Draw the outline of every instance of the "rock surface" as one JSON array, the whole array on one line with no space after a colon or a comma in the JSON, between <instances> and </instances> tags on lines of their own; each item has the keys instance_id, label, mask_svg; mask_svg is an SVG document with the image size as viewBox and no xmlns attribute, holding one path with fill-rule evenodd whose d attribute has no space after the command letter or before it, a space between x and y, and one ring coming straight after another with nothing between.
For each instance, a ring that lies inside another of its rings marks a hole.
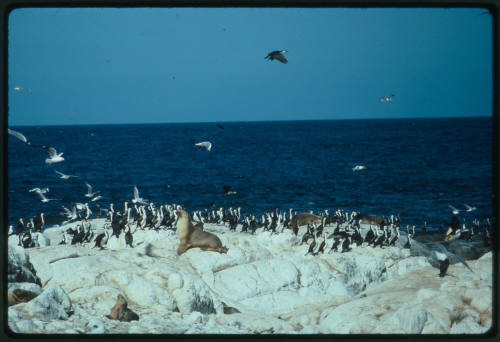
<instances>
[{"instance_id":1,"label":"rock surface","mask_svg":"<svg viewBox=\"0 0 500 342\"><path fill-rule=\"evenodd\" d=\"M177 252L178 239L174 230L136 230L132 248L126 246L122 236L108 240L106 249L90 248L94 245L60 245L63 231L71 225L46 230L38 239L39 247L24 249L17 246L17 239L9 240L9 265L8 272L9 290L20 288L39 293L36 299L8 307L8 323L11 330L18 333L119 334L250 334L273 333L300 334L375 334L379 333L442 334L475 334L487 332L492 324L492 252L476 260L467 260L474 274L459 263L450 265L446 277L440 278L438 269L431 266L424 256L410 256L409 250L396 247L357 247L346 253L333 252L316 255L306 254L308 245L300 245L301 229L297 237L289 230L274 235L258 229L254 235L229 231L227 227L205 224L204 230L216 233L229 251L225 254L192 248L178 257ZM139 321L121 322L106 317L115 303L118 293L126 298L129 308L139 315ZM102 229L104 219L98 219L91 222L96 229Z\"/></svg>"}]
</instances>

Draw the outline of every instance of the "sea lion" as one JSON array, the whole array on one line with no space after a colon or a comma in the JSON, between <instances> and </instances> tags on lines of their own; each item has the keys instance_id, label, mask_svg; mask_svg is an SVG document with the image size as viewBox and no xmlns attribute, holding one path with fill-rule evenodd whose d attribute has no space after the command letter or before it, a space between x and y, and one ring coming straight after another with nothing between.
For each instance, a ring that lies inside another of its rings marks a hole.
<instances>
[{"instance_id":1,"label":"sea lion","mask_svg":"<svg viewBox=\"0 0 500 342\"><path fill-rule=\"evenodd\" d=\"M38 296L39 295L31 291L20 289L16 289L12 291L8 291L8 306L14 305L20 303L27 302Z\"/></svg>"},{"instance_id":2,"label":"sea lion","mask_svg":"<svg viewBox=\"0 0 500 342\"><path fill-rule=\"evenodd\" d=\"M383 217L377 216L378 215L366 214L358 214L357 218L364 224L375 224L380 226L384 221Z\"/></svg>"},{"instance_id":3,"label":"sea lion","mask_svg":"<svg viewBox=\"0 0 500 342\"><path fill-rule=\"evenodd\" d=\"M133 320L139 320L139 316L127 307L128 304L125 298L120 294L118 294L116 304L113 306L109 315L105 316L110 319L129 322Z\"/></svg>"},{"instance_id":4,"label":"sea lion","mask_svg":"<svg viewBox=\"0 0 500 342\"><path fill-rule=\"evenodd\" d=\"M178 218L176 231L180 241L177 253L179 255L186 251L188 248L199 247L203 250L214 251L221 253L227 253L227 248L223 247L219 238L215 235L195 227L192 222L189 213L181 209L177 210Z\"/></svg>"},{"instance_id":5,"label":"sea lion","mask_svg":"<svg viewBox=\"0 0 500 342\"><path fill-rule=\"evenodd\" d=\"M194 228L196 228L202 230L203 230L204 225L203 222L198 222L194 224Z\"/></svg>"},{"instance_id":6,"label":"sea lion","mask_svg":"<svg viewBox=\"0 0 500 342\"><path fill-rule=\"evenodd\" d=\"M307 225L311 225L312 223L316 223L321 224L322 222L322 217L320 216L309 213L301 213L293 216L288 227L290 229L296 230L300 226Z\"/></svg>"}]
</instances>

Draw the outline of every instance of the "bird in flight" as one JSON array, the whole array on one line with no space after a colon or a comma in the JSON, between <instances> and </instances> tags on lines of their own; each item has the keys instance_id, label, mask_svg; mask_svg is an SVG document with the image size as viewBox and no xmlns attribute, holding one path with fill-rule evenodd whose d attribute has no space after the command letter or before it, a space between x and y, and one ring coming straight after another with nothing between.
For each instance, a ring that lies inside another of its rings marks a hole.
<instances>
[{"instance_id":1,"label":"bird in flight","mask_svg":"<svg viewBox=\"0 0 500 342\"><path fill-rule=\"evenodd\" d=\"M471 206L467 204L464 204L465 208L466 206L466 211L469 212L473 211L477 209L475 206Z\"/></svg>"},{"instance_id":2,"label":"bird in flight","mask_svg":"<svg viewBox=\"0 0 500 342\"><path fill-rule=\"evenodd\" d=\"M144 199L140 197L138 188L136 187L138 186L134 186L133 190L134 196L134 197L131 201L133 202L131 203L147 204L147 201Z\"/></svg>"},{"instance_id":3,"label":"bird in flight","mask_svg":"<svg viewBox=\"0 0 500 342\"><path fill-rule=\"evenodd\" d=\"M204 147L208 150L206 151L210 151L212 146L212 144L208 141L203 141L205 142L196 143L195 146L198 146L198 150L202 150L200 149Z\"/></svg>"},{"instance_id":4,"label":"bird in flight","mask_svg":"<svg viewBox=\"0 0 500 342\"><path fill-rule=\"evenodd\" d=\"M50 201L59 200L61 199L52 199L46 198L44 194L39 192L36 193L40 196L40 198L41 202L46 203Z\"/></svg>"},{"instance_id":5,"label":"bird in flight","mask_svg":"<svg viewBox=\"0 0 500 342\"><path fill-rule=\"evenodd\" d=\"M68 179L72 177L77 178L78 176L71 175L67 175L63 173L56 170L54 171L58 174L59 174L61 179Z\"/></svg>"},{"instance_id":6,"label":"bird in flight","mask_svg":"<svg viewBox=\"0 0 500 342\"><path fill-rule=\"evenodd\" d=\"M50 158L45 159L45 162L48 164L56 163L64 161L64 157L62 157L63 152L62 152L58 154L55 148L51 147L43 146L43 150L44 148L49 154Z\"/></svg>"},{"instance_id":7,"label":"bird in flight","mask_svg":"<svg viewBox=\"0 0 500 342\"><path fill-rule=\"evenodd\" d=\"M19 86L14 86L14 90L20 92L24 90L25 90L31 93L32 90L30 88L26 88Z\"/></svg>"},{"instance_id":8,"label":"bird in flight","mask_svg":"<svg viewBox=\"0 0 500 342\"><path fill-rule=\"evenodd\" d=\"M389 96L382 97L381 96L380 101L384 103L391 102L392 102L392 97L396 96L394 95L396 94L392 94Z\"/></svg>"},{"instance_id":9,"label":"bird in flight","mask_svg":"<svg viewBox=\"0 0 500 342\"><path fill-rule=\"evenodd\" d=\"M458 215L460 211L461 210L459 210L451 205L448 205L448 207L453 211L451 212L455 215Z\"/></svg>"},{"instance_id":10,"label":"bird in flight","mask_svg":"<svg viewBox=\"0 0 500 342\"><path fill-rule=\"evenodd\" d=\"M222 188L226 195L230 195L235 194L237 193L233 191L231 191L231 187L229 186L223 185L219 186Z\"/></svg>"},{"instance_id":11,"label":"bird in flight","mask_svg":"<svg viewBox=\"0 0 500 342\"><path fill-rule=\"evenodd\" d=\"M27 139L23 134L19 132L14 130L8 129L8 134L9 134L17 138L25 143L30 144L30 143Z\"/></svg>"},{"instance_id":12,"label":"bird in flight","mask_svg":"<svg viewBox=\"0 0 500 342\"><path fill-rule=\"evenodd\" d=\"M283 53L288 52L287 50L277 50L269 53L265 58L271 60L271 61L275 59L285 64L289 61L284 57Z\"/></svg>"},{"instance_id":13,"label":"bird in flight","mask_svg":"<svg viewBox=\"0 0 500 342\"><path fill-rule=\"evenodd\" d=\"M359 171L366 170L366 166L361 165L357 165L351 170L355 171Z\"/></svg>"}]
</instances>

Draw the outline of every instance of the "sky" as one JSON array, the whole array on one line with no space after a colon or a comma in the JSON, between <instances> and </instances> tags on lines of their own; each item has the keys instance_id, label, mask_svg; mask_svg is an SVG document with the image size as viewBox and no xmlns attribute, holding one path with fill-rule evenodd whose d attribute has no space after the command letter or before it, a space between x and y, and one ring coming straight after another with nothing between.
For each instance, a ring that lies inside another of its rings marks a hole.
<instances>
[{"instance_id":1,"label":"sky","mask_svg":"<svg viewBox=\"0 0 500 342\"><path fill-rule=\"evenodd\" d=\"M9 126L185 122L351 119L482 116L492 116L492 17L479 8L197 8L19 8L9 14L8 38ZM264 59L270 51L286 49L287 64ZM394 94L392 102L381 103L380 97Z\"/></svg>"}]
</instances>

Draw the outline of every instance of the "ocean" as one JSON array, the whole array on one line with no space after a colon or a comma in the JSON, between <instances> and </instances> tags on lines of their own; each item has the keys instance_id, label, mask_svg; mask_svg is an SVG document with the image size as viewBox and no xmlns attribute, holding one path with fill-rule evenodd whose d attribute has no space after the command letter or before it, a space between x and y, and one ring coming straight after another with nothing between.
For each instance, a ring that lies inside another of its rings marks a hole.
<instances>
[{"instance_id":1,"label":"ocean","mask_svg":"<svg viewBox=\"0 0 500 342\"><path fill-rule=\"evenodd\" d=\"M112 201L118 208L133 197L133 186L137 186L142 197L158 205L176 203L188 209L241 207L242 213L255 215L278 208L284 211L292 208L297 211L345 210L387 216L400 213L403 226L410 223L420 229L425 220L431 230L451 219L450 205L462 210L458 216L461 222L493 216L492 196L493 192L492 117L470 118L394 119L260 122L186 123L66 126L10 127L23 133L32 144L26 144L12 136L8 135L8 224L16 225L20 216L28 220L42 210L48 219L47 225L58 223L62 205L70 208L72 203L87 201L85 181L104 198L89 204L95 214L96 204L106 209ZM65 162L49 165L44 160L49 156L41 145L51 146L64 153ZM61 199L43 204L36 193L27 191L34 187L49 187L48 198ZM197 149L194 143L209 140L212 144L211 151ZM61 180L55 170L79 177ZM226 195L221 185L229 186L236 194ZM365 171L352 171L357 164L367 166ZM464 204L474 206L478 209L467 213Z\"/></svg>"}]
</instances>

